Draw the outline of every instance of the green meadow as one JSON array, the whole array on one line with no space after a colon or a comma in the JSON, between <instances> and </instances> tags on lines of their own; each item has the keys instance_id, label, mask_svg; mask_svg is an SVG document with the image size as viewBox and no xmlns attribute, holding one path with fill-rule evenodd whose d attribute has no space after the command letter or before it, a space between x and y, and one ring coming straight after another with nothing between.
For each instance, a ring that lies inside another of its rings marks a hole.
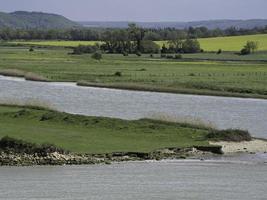
<instances>
[{"instance_id":1,"label":"green meadow","mask_svg":"<svg viewBox=\"0 0 267 200\"><path fill-rule=\"evenodd\" d=\"M251 55L251 61L242 61L242 59L250 57L237 56L241 61L219 61L215 59L208 61L199 60L193 56L211 57L216 54L202 54L184 55L185 59L180 60L170 59L162 59L158 56L152 58L148 55L141 56L131 55L127 56L107 54L103 55L103 59L99 61L92 59L90 54L78 55L69 55L70 49L55 49L43 48L37 49L33 52L29 52L28 47L0 47L0 74L4 74L8 75L11 70L19 70L21 74L30 72L51 81L68 81L79 82L85 85L89 85L129 89L143 90L178 93L183 93L213 95L231 96L252 97L266 98L267 94L267 62L257 62L257 58L266 59L266 54L257 54ZM236 58L236 54L222 54L221 57L227 56Z\"/></svg>"},{"instance_id":2,"label":"green meadow","mask_svg":"<svg viewBox=\"0 0 267 200\"><path fill-rule=\"evenodd\" d=\"M131 121L116 119L96 117L90 117L74 115L41 109L3 106L0 106L0 138L7 136L38 144L48 143L53 144L66 150L77 153L102 153L125 152L150 152L158 149L172 147L191 147L197 145L209 146L206 136L208 135L209 129L202 127L184 124L157 121L146 119Z\"/></svg>"}]
</instances>

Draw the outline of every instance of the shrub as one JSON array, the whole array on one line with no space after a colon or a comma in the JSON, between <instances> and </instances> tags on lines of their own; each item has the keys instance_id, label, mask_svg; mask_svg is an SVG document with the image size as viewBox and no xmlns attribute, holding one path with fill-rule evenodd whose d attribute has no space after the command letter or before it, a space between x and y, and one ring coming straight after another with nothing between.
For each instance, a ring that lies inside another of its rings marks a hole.
<instances>
[{"instance_id":1,"label":"shrub","mask_svg":"<svg viewBox=\"0 0 267 200\"><path fill-rule=\"evenodd\" d=\"M93 53L91 57L92 57L92 59L98 60L98 61L102 59L102 54L100 52L97 52Z\"/></svg>"},{"instance_id":2,"label":"shrub","mask_svg":"<svg viewBox=\"0 0 267 200\"><path fill-rule=\"evenodd\" d=\"M141 52L136 52L136 55L140 57L142 56Z\"/></svg>"},{"instance_id":3,"label":"shrub","mask_svg":"<svg viewBox=\"0 0 267 200\"><path fill-rule=\"evenodd\" d=\"M190 73L189 76L197 76L193 73Z\"/></svg>"},{"instance_id":4,"label":"shrub","mask_svg":"<svg viewBox=\"0 0 267 200\"><path fill-rule=\"evenodd\" d=\"M115 72L114 75L114 76L118 76L121 77L122 75L122 73L118 71L119 72Z\"/></svg>"},{"instance_id":5,"label":"shrub","mask_svg":"<svg viewBox=\"0 0 267 200\"><path fill-rule=\"evenodd\" d=\"M46 155L49 153L59 152L60 153L65 153L66 151L51 144L46 144L38 145L33 143L25 142L26 141L16 139L6 136L7 137L3 137L0 141L0 149L6 151L12 151L16 153L21 153L34 154L36 153L40 155Z\"/></svg>"},{"instance_id":6,"label":"shrub","mask_svg":"<svg viewBox=\"0 0 267 200\"><path fill-rule=\"evenodd\" d=\"M173 59L175 57L172 55L167 55L166 58L169 59Z\"/></svg>"},{"instance_id":7,"label":"shrub","mask_svg":"<svg viewBox=\"0 0 267 200\"><path fill-rule=\"evenodd\" d=\"M161 54L161 58L166 58L166 54Z\"/></svg>"},{"instance_id":8,"label":"shrub","mask_svg":"<svg viewBox=\"0 0 267 200\"><path fill-rule=\"evenodd\" d=\"M123 52L123 56L128 56L128 52Z\"/></svg>"},{"instance_id":9,"label":"shrub","mask_svg":"<svg viewBox=\"0 0 267 200\"><path fill-rule=\"evenodd\" d=\"M95 52L100 49L99 48L99 47L95 45L80 45L77 47L73 48L73 50L72 54L78 55L83 54L90 54Z\"/></svg>"},{"instance_id":10,"label":"shrub","mask_svg":"<svg viewBox=\"0 0 267 200\"><path fill-rule=\"evenodd\" d=\"M222 49L219 49L216 54L221 54L222 53Z\"/></svg>"},{"instance_id":11,"label":"shrub","mask_svg":"<svg viewBox=\"0 0 267 200\"><path fill-rule=\"evenodd\" d=\"M208 132L207 139L214 141L222 141L237 142L246 141L250 141L253 139L248 131L239 130L235 129L229 129L227 130L214 130L209 133Z\"/></svg>"},{"instance_id":12,"label":"shrub","mask_svg":"<svg viewBox=\"0 0 267 200\"><path fill-rule=\"evenodd\" d=\"M32 46L29 50L29 52L33 52L34 50Z\"/></svg>"},{"instance_id":13,"label":"shrub","mask_svg":"<svg viewBox=\"0 0 267 200\"><path fill-rule=\"evenodd\" d=\"M241 51L240 54L241 55L249 55L251 52L249 48L244 47Z\"/></svg>"},{"instance_id":14,"label":"shrub","mask_svg":"<svg viewBox=\"0 0 267 200\"><path fill-rule=\"evenodd\" d=\"M175 57L175 59L182 59L182 55L180 54L176 54Z\"/></svg>"}]
</instances>

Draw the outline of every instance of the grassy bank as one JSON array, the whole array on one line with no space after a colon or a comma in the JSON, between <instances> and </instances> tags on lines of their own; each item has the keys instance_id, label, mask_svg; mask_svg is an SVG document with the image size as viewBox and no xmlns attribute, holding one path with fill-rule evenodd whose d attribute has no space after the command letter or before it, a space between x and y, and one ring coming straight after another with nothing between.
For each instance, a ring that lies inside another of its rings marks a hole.
<instances>
[{"instance_id":1,"label":"grassy bank","mask_svg":"<svg viewBox=\"0 0 267 200\"><path fill-rule=\"evenodd\" d=\"M206 136L210 130L201 126L166 122L146 119L134 121L130 121L115 119L96 117L88 117L63 113L36 108L30 108L10 106L0 106L0 138L7 136L38 144L46 143L55 145L66 150L77 153L101 153L124 152L150 152L159 149L169 147L189 147L197 145L200 146L209 146Z\"/></svg>"},{"instance_id":2,"label":"grassy bank","mask_svg":"<svg viewBox=\"0 0 267 200\"><path fill-rule=\"evenodd\" d=\"M130 87L140 90L147 90L182 93L210 95L250 97L265 98L267 93L267 62L258 62L259 59L265 59L266 54L262 53L252 55L250 61L245 60L232 62L226 61L199 61L195 60L197 56L208 58L215 54L205 54L185 55L185 59L194 59L189 61L187 60L161 59L158 57L151 58L147 55L140 57L133 55L126 57L119 55L104 55L103 60L99 61L93 60L90 55L67 55L71 50L61 49L37 49L33 52L29 52L28 48L20 47L0 47L0 74L12 71L20 71L19 76L24 76L24 74L32 73L37 77L41 77L45 80L58 81L69 81L87 83L98 85L110 86L120 88ZM238 55L228 53L220 56L234 57ZM249 57L238 56L240 59Z\"/></svg>"}]
</instances>

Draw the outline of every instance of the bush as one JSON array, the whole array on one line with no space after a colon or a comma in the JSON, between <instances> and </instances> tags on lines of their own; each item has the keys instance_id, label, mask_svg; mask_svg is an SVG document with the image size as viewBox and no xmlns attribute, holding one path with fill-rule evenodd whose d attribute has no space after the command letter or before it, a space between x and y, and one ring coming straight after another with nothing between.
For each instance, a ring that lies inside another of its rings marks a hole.
<instances>
[{"instance_id":1,"label":"bush","mask_svg":"<svg viewBox=\"0 0 267 200\"><path fill-rule=\"evenodd\" d=\"M155 56L152 54L149 56L152 58Z\"/></svg>"},{"instance_id":2,"label":"bush","mask_svg":"<svg viewBox=\"0 0 267 200\"><path fill-rule=\"evenodd\" d=\"M102 59L102 54L100 52L97 52L93 53L91 57L92 57L92 59L98 60L98 61Z\"/></svg>"},{"instance_id":3,"label":"bush","mask_svg":"<svg viewBox=\"0 0 267 200\"><path fill-rule=\"evenodd\" d=\"M175 59L182 59L182 55L180 54L176 54L175 57Z\"/></svg>"},{"instance_id":4,"label":"bush","mask_svg":"<svg viewBox=\"0 0 267 200\"><path fill-rule=\"evenodd\" d=\"M33 52L34 50L32 46L29 50L29 52Z\"/></svg>"},{"instance_id":5,"label":"bush","mask_svg":"<svg viewBox=\"0 0 267 200\"><path fill-rule=\"evenodd\" d=\"M3 137L0 141L0 149L6 151L11 151L17 153L35 154L36 153L40 155L46 155L49 153L59 152L60 153L64 153L66 152L62 149L55 146L51 144L46 144L38 145L33 143L25 142L26 141L16 139L6 136L7 137Z\"/></svg>"},{"instance_id":6,"label":"bush","mask_svg":"<svg viewBox=\"0 0 267 200\"><path fill-rule=\"evenodd\" d=\"M121 77L122 75L122 73L118 71L119 72L115 72L114 75L114 76L118 76Z\"/></svg>"},{"instance_id":7,"label":"bush","mask_svg":"<svg viewBox=\"0 0 267 200\"><path fill-rule=\"evenodd\" d=\"M166 58L166 54L161 54L161 58Z\"/></svg>"},{"instance_id":8,"label":"bush","mask_svg":"<svg viewBox=\"0 0 267 200\"><path fill-rule=\"evenodd\" d=\"M222 49L219 49L216 54L218 54L218 55L222 53Z\"/></svg>"},{"instance_id":9,"label":"bush","mask_svg":"<svg viewBox=\"0 0 267 200\"><path fill-rule=\"evenodd\" d=\"M83 54L90 54L95 52L99 50L99 47L95 45L80 45L77 47L73 48L73 50L72 54L78 55Z\"/></svg>"},{"instance_id":10,"label":"bush","mask_svg":"<svg viewBox=\"0 0 267 200\"><path fill-rule=\"evenodd\" d=\"M136 52L136 55L140 57L142 56L141 52Z\"/></svg>"},{"instance_id":11,"label":"bush","mask_svg":"<svg viewBox=\"0 0 267 200\"><path fill-rule=\"evenodd\" d=\"M123 52L123 56L128 56L128 52Z\"/></svg>"},{"instance_id":12,"label":"bush","mask_svg":"<svg viewBox=\"0 0 267 200\"><path fill-rule=\"evenodd\" d=\"M214 130L209 133L208 132L207 139L214 141L221 141L236 142L247 141L251 141L252 139L252 138L249 132L247 131L238 130L234 129L230 129L226 130Z\"/></svg>"},{"instance_id":13,"label":"bush","mask_svg":"<svg viewBox=\"0 0 267 200\"><path fill-rule=\"evenodd\" d=\"M240 54L241 55L249 55L251 52L249 48L244 47L241 51Z\"/></svg>"},{"instance_id":14,"label":"bush","mask_svg":"<svg viewBox=\"0 0 267 200\"><path fill-rule=\"evenodd\" d=\"M173 59L175 57L172 55L167 55L166 58L169 59Z\"/></svg>"}]
</instances>

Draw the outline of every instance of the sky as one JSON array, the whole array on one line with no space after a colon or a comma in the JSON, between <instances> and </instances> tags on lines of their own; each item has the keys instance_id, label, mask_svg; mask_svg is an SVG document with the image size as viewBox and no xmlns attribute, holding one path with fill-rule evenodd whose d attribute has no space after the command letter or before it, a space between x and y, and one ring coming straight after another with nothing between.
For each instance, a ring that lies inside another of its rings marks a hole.
<instances>
[{"instance_id":1,"label":"sky","mask_svg":"<svg viewBox=\"0 0 267 200\"><path fill-rule=\"evenodd\" d=\"M169 21L190 21L203 20L226 19L267 19L267 0L0 0L0 11L5 12L10 12L19 10L30 11L39 11L60 14L72 20L79 21L135 21L146 22Z\"/></svg>"}]
</instances>

